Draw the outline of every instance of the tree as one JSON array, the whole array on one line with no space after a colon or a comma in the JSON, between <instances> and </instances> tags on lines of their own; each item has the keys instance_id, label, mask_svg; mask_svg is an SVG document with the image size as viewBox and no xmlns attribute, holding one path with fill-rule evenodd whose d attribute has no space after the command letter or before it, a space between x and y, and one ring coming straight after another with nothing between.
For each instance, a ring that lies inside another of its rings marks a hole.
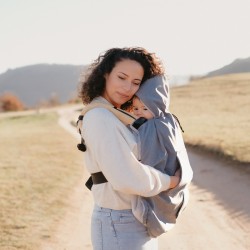
<instances>
[{"instance_id":1,"label":"tree","mask_svg":"<svg viewBox=\"0 0 250 250\"><path fill-rule=\"evenodd\" d=\"M19 111L24 109L24 105L23 104L19 99L18 97L11 93L5 93L1 96L0 97L0 111L5 111L3 112L10 111Z\"/></svg>"},{"instance_id":2,"label":"tree","mask_svg":"<svg viewBox=\"0 0 250 250\"><path fill-rule=\"evenodd\" d=\"M48 106L51 107L57 106L60 105L60 101L58 96L57 93L51 93L51 95L48 101Z\"/></svg>"}]
</instances>

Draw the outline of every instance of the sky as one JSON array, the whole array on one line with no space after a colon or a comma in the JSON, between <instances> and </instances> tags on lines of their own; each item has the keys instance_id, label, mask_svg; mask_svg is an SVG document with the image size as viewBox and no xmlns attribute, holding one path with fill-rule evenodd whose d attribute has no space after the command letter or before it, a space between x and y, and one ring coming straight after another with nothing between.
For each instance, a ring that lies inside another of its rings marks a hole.
<instances>
[{"instance_id":1,"label":"sky","mask_svg":"<svg viewBox=\"0 0 250 250\"><path fill-rule=\"evenodd\" d=\"M237 58L245 58L250 57L250 0L245 0L0 0L0 74L9 69L40 63L48 63L82 65L91 63L104 51L113 47L121 47L136 46L143 47L157 55L164 63L166 70L169 74L200 75L227 65Z\"/></svg>"}]
</instances>

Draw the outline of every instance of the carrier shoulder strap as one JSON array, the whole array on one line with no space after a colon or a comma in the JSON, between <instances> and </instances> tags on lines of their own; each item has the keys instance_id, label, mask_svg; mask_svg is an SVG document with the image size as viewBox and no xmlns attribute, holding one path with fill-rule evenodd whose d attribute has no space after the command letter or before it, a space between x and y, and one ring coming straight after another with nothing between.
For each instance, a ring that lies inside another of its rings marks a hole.
<instances>
[{"instance_id":1,"label":"carrier shoulder strap","mask_svg":"<svg viewBox=\"0 0 250 250\"><path fill-rule=\"evenodd\" d=\"M77 129L79 134L82 126L81 120L82 121L85 114L92 109L97 108L103 108L107 109L117 116L118 119L126 125L132 124L136 119L134 116L124 110L120 109L108 104L99 102L92 102L83 108L77 122Z\"/></svg>"},{"instance_id":2,"label":"carrier shoulder strap","mask_svg":"<svg viewBox=\"0 0 250 250\"><path fill-rule=\"evenodd\" d=\"M100 102L101 101L96 100L94 101L93 101L82 109L81 113L78 118L77 123L77 131L81 134L82 122L84 115L89 111L95 108L103 108L107 109L115 115L120 121L126 125L132 124L136 119L134 116L124 110L117 108L109 104ZM78 149L83 152L86 151L86 146L84 142L84 140L81 135L81 142L81 143L77 145Z\"/></svg>"}]
</instances>

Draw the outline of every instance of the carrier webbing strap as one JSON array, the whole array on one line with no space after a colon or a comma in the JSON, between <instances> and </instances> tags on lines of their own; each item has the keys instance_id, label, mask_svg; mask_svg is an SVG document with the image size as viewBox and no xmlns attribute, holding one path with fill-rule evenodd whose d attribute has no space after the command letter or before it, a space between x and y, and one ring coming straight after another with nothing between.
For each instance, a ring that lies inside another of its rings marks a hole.
<instances>
[{"instance_id":1,"label":"carrier webbing strap","mask_svg":"<svg viewBox=\"0 0 250 250\"><path fill-rule=\"evenodd\" d=\"M91 189L94 183L95 184L100 184L108 182L108 181L105 177L102 172L98 172L96 173L92 173L88 180L86 181L85 185L90 191Z\"/></svg>"}]
</instances>

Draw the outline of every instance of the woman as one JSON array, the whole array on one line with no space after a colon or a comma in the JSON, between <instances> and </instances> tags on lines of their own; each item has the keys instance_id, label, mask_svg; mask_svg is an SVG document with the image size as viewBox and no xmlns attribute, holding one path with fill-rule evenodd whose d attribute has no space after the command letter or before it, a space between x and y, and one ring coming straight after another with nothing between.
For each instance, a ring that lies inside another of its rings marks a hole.
<instances>
[{"instance_id":1,"label":"woman","mask_svg":"<svg viewBox=\"0 0 250 250\"><path fill-rule=\"evenodd\" d=\"M151 238L147 233L145 226L138 221L134 216L131 210L131 204L133 199L138 195L147 197L156 195L163 191L175 187L179 181L179 176L168 176L146 165L140 163L136 141L134 136L124 124L111 112L105 108L97 107L88 111L83 118L82 137L84 138L87 149L84 155L85 165L90 173L94 173L101 172L108 181L100 184L93 185L92 190L95 206L92 216L91 229L91 234L93 249L111 250L124 249L136 250L144 249L153 250L158 248L157 243L157 239ZM129 106L132 98L144 81L156 75L163 74L163 69L161 64L154 54L148 52L142 48L113 48L100 55L96 61L91 65L89 74L82 83L80 94L84 104L90 104L93 102L98 102L118 108L124 108Z\"/></svg>"}]
</instances>

